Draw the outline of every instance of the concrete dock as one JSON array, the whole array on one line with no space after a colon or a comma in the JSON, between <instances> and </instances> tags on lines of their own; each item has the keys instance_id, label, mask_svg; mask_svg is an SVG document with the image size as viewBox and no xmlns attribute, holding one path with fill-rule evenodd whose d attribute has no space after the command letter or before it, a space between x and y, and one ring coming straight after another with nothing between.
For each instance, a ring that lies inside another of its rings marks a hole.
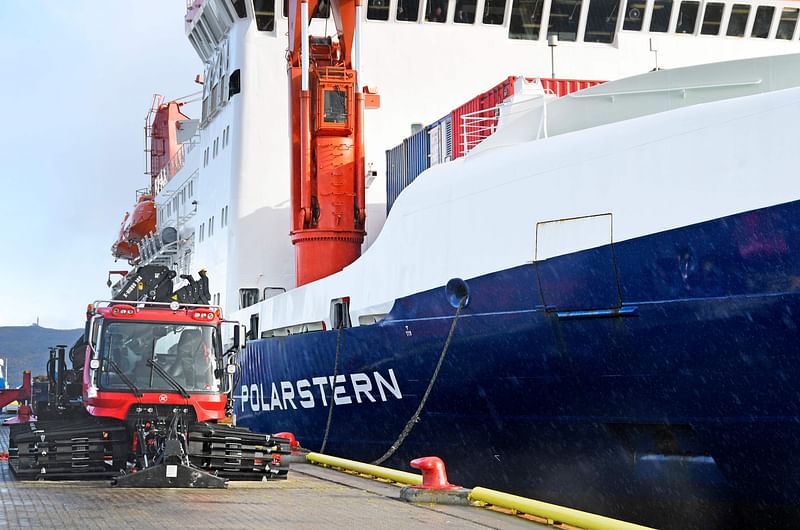
<instances>
[{"instance_id":1,"label":"concrete dock","mask_svg":"<svg viewBox=\"0 0 800 530\"><path fill-rule=\"evenodd\" d=\"M231 482L227 490L177 489L124 489L111 487L107 481L16 481L6 461L0 461L0 528L69 528L92 529L125 528L147 529L180 528L204 529L325 528L526 528L554 528L521 517L473 506L413 504L400 500L400 486L309 464L293 464L288 480L267 482ZM7 451L8 429L0 426L0 452Z\"/></svg>"}]
</instances>

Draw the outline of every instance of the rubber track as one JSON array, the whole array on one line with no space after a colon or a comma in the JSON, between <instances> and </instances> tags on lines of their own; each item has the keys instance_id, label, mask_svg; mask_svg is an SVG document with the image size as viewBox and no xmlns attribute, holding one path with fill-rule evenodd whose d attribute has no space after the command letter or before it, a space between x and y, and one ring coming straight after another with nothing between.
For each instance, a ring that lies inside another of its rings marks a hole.
<instances>
[{"instance_id":1,"label":"rubber track","mask_svg":"<svg viewBox=\"0 0 800 530\"><path fill-rule=\"evenodd\" d=\"M195 423L189 427L188 451L192 464L205 471L233 480L260 480L285 479L289 468L288 459L282 457L291 453L289 439L269 435L254 433L245 428L203 423Z\"/></svg>"},{"instance_id":2,"label":"rubber track","mask_svg":"<svg viewBox=\"0 0 800 530\"><path fill-rule=\"evenodd\" d=\"M13 426L10 432L9 449L10 454L9 465L19 479L91 479L110 478L119 474L119 469L114 466L115 448L117 449L117 465L121 462L120 455L127 446L128 438L124 424L115 420L96 418L67 420L50 420Z\"/></svg>"}]
</instances>

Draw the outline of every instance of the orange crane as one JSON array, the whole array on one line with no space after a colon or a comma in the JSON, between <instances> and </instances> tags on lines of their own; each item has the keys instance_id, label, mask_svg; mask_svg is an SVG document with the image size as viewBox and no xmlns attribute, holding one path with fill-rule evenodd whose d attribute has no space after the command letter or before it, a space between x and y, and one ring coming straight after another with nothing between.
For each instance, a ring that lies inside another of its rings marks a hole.
<instances>
[{"instance_id":1,"label":"orange crane","mask_svg":"<svg viewBox=\"0 0 800 530\"><path fill-rule=\"evenodd\" d=\"M330 0L337 34L335 38L309 36L310 15L326 0L290 0L288 66L290 100L292 195L292 241L295 247L297 285L302 285L337 272L358 258L364 237L366 220L363 117L365 108L377 108L380 99L365 88L359 76L361 46L362 0Z\"/></svg>"}]
</instances>

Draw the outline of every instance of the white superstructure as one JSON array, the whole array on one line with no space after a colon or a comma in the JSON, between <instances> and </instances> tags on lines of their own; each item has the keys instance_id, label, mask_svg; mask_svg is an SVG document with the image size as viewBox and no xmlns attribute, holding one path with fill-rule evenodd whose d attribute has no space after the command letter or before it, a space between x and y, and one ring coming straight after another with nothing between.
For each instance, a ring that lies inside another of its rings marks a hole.
<instances>
[{"instance_id":1,"label":"white superstructure","mask_svg":"<svg viewBox=\"0 0 800 530\"><path fill-rule=\"evenodd\" d=\"M712 2L656 0L617 1L613 0L449 0L368 0L364 24L362 64L363 81L381 92L381 109L366 111L366 165L376 176L367 190L368 212L366 250L376 239L385 217L385 150L407 136L413 123L428 123L512 73L528 76L608 80L643 73L658 67L664 69L723 60L800 52L798 2ZM190 123L176 174L164 179L157 198L159 228L177 225L183 250L179 252L185 272L208 268L213 301L245 322L258 313L261 331L327 320L329 300L355 293L326 292L322 300L305 294L314 284L285 296L279 293L294 289L294 253L289 236L289 191L288 83L286 74L287 20L271 2L259 0L195 0L188 5L186 29L190 41L205 62L203 110L195 133ZM373 290L357 309L351 305L354 326L364 317L382 312L403 289ZM313 35L333 34L333 20L315 19L310 30ZM370 271L378 277L401 264L391 261L371 265ZM434 278L416 277L406 288L421 289ZM396 225L393 231L425 229ZM415 275L410 269L402 277Z\"/></svg>"}]
</instances>

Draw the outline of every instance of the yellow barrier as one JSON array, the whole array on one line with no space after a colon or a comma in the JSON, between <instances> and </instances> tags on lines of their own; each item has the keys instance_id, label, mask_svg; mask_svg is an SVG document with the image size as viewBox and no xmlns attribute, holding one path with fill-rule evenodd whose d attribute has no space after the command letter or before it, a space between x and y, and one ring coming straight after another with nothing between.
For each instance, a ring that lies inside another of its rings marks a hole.
<instances>
[{"instance_id":1,"label":"yellow barrier","mask_svg":"<svg viewBox=\"0 0 800 530\"><path fill-rule=\"evenodd\" d=\"M422 483L422 476L417 474L392 469L336 457L311 452L306 455L306 459L310 462L344 469L379 478L390 480L398 483L412 485L418 485Z\"/></svg>"},{"instance_id":2,"label":"yellow barrier","mask_svg":"<svg viewBox=\"0 0 800 530\"><path fill-rule=\"evenodd\" d=\"M530 499L498 491L480 487L475 487L469 495L469 500L477 501L547 519L560 522L590 530L653 530L647 527L569 508Z\"/></svg>"}]
</instances>

